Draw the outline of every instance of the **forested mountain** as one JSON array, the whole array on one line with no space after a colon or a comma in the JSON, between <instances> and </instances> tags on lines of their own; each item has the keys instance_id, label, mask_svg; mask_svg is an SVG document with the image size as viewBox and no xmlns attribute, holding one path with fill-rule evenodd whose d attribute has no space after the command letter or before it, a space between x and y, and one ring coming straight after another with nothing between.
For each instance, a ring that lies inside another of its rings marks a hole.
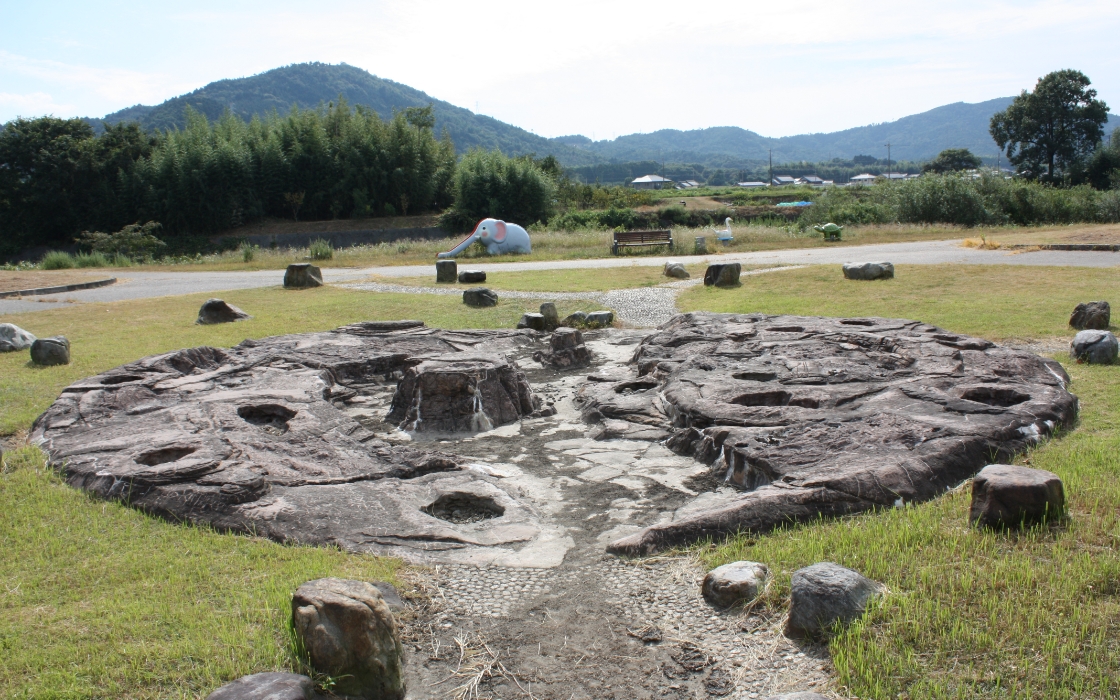
<instances>
[{"instance_id":1,"label":"forested mountain","mask_svg":"<svg viewBox=\"0 0 1120 700\"><path fill-rule=\"evenodd\" d=\"M991 116L1009 105L1011 96L973 104L954 103L894 121L827 133L814 133L778 138L766 137L740 127L726 126L687 131L664 130L597 141L578 135L546 139L525 130L444 102L406 85L383 79L353 66L309 63L286 66L245 78L222 80L155 106L135 105L90 122L138 121L145 129L182 127L187 104L214 120L227 108L246 119L275 110L284 115L294 103L305 109L332 102L342 93L351 104L369 106L385 119L406 108L433 104L436 120L436 135L447 129L459 153L473 147L498 148L508 155L554 155L567 167L638 161L699 164L711 168L751 168L766 160L772 148L775 163L848 159L861 154L886 157L885 143L892 143L891 159L919 161L930 159L946 148L968 148L980 156L994 157L998 151L987 130ZM1112 115L1107 132L1120 125L1120 117Z\"/></svg>"},{"instance_id":2,"label":"forested mountain","mask_svg":"<svg viewBox=\"0 0 1120 700\"><path fill-rule=\"evenodd\" d=\"M342 94L351 105L367 105L385 119L406 108L433 105L436 120L435 131L437 137L446 128L459 152L478 146L489 149L498 148L508 155L535 153L540 156L553 153L567 165L591 164L603 160L598 156L559 145L525 130L444 102L411 87L375 76L364 70L344 64L305 63L287 66L249 77L217 81L185 95L173 98L155 106L136 105L91 121L97 129L100 122L138 121L146 130L185 126L184 108L189 105L212 120L219 118L226 108L247 120L254 115L266 115L274 110L284 116L295 103L302 108L311 108L334 101Z\"/></svg>"}]
</instances>

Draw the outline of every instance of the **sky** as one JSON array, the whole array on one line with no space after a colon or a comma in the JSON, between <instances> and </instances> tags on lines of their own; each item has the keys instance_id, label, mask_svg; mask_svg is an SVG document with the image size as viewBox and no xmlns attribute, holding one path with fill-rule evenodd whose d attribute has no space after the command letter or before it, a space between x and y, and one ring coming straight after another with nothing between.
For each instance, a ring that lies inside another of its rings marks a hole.
<instances>
[{"instance_id":1,"label":"sky","mask_svg":"<svg viewBox=\"0 0 1120 700\"><path fill-rule=\"evenodd\" d=\"M832 131L892 120L953 102L976 102L1020 93L1050 71L1073 67L1087 74L1102 98L1120 113L1120 1L1108 0L1014 2L877 0L688 2L585 0L557 2L412 1L252 2L197 0L187 3L0 0L0 124L18 116L100 116L134 104L154 104L220 79L244 77L288 64L314 61L349 64L546 137L580 133L598 140L639 132L735 125L769 136Z\"/></svg>"}]
</instances>

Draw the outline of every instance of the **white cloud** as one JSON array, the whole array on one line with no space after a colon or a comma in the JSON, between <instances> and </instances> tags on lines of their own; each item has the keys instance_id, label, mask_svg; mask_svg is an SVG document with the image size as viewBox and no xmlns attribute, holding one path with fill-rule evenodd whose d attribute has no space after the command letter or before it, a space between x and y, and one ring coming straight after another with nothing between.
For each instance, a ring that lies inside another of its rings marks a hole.
<instances>
[{"instance_id":1,"label":"white cloud","mask_svg":"<svg viewBox=\"0 0 1120 700\"><path fill-rule=\"evenodd\" d=\"M0 113L10 113L14 116L20 116L33 117L48 114L59 116L73 114L74 105L56 102L50 94L43 92L25 94L0 93Z\"/></svg>"}]
</instances>

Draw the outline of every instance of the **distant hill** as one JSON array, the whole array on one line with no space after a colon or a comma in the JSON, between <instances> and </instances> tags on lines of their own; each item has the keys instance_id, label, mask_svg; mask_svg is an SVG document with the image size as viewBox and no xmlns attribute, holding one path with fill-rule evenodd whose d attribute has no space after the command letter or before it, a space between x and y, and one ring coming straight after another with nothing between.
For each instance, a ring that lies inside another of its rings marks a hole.
<instances>
[{"instance_id":1,"label":"distant hill","mask_svg":"<svg viewBox=\"0 0 1120 700\"><path fill-rule=\"evenodd\" d=\"M860 154L886 157L885 143L890 142L892 160L929 160L946 148L968 148L978 155L994 157L998 150L988 134L989 119L996 112L1006 108L1013 98L1005 97L974 104L954 103L894 121L833 132L770 138L739 127L722 126L690 131L668 130L622 136L612 140L594 141L580 134L550 139L447 103L408 86L377 77L364 70L344 64L305 63L287 66L246 78L222 80L154 106L137 105L91 121L96 127L102 122L138 121L146 129L163 129L184 125L184 108L189 105L214 120L227 109L246 119L275 110L284 114L294 105L309 109L337 99L341 93L350 103L368 106L386 118L407 107L434 105L437 134L446 128L460 153L472 147L497 148L509 155L555 155L565 167L628 163L640 161L699 164L708 168L750 168L764 162L772 148L775 163L848 159ZM1107 132L1120 125L1120 117L1112 115Z\"/></svg>"},{"instance_id":2,"label":"distant hill","mask_svg":"<svg viewBox=\"0 0 1120 700\"><path fill-rule=\"evenodd\" d=\"M510 155L533 153L543 156L551 153L568 165L580 165L600 162L600 157L575 149L568 148L525 130L444 102L411 87L375 76L364 70L344 64L305 63L278 68L250 77L216 81L190 93L173 98L154 106L136 105L91 121L96 129L100 122L136 121L149 130L184 126L184 108L189 105L211 119L217 119L227 109L245 119L275 111L284 114L295 104L303 108L311 108L336 100L341 93L350 103L368 106L384 118L391 118L395 112L408 107L433 105L436 118L435 130L438 136L446 127L459 152L473 147L498 148Z\"/></svg>"}]
</instances>

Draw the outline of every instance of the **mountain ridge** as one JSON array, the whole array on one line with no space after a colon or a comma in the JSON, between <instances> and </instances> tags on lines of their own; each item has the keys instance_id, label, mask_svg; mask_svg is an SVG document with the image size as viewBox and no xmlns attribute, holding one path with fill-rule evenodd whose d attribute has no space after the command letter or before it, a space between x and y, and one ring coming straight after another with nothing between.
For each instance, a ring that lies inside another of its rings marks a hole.
<instances>
[{"instance_id":1,"label":"mountain ridge","mask_svg":"<svg viewBox=\"0 0 1120 700\"><path fill-rule=\"evenodd\" d=\"M892 160L929 160L946 148L968 148L978 155L994 158L999 150L987 131L991 115L1009 105L1014 97L1002 97L978 103L956 102L895 120L831 132L820 132L782 137L767 137L737 126L718 126L692 130L663 129L646 134L630 134L598 142L580 134L548 138L437 99L415 88L376 76L348 64L296 63L248 77L220 80L153 106L135 105L90 121L97 128L103 123L137 121L148 130L180 127L185 123L184 110L189 105L211 119L218 119L227 109L243 118L287 111L293 106L313 108L343 96L352 104L368 106L385 118L408 107L434 106L436 133L446 130L460 152L476 147L501 150L508 155L553 155L566 167L640 161L691 163L720 168L742 168L765 162L772 148L776 163L828 160L866 154L884 158L889 141ZM1106 133L1120 125L1120 117L1111 114Z\"/></svg>"}]
</instances>

